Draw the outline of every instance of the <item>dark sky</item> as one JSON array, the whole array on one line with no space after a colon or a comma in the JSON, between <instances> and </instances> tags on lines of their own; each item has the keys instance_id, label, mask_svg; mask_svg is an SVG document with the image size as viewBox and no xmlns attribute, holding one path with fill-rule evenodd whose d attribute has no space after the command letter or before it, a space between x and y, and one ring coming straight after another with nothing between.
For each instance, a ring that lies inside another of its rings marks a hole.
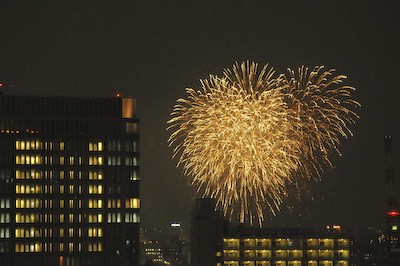
<instances>
[{"instance_id":1,"label":"dark sky","mask_svg":"<svg viewBox=\"0 0 400 266\"><path fill-rule=\"evenodd\" d=\"M400 184L400 92L400 1L394 1L185 1L67 1L62 4L51 1L0 1L0 78L3 82L16 85L9 94L61 95L74 96L114 96L117 91L137 98L141 130L142 223L144 227L165 227L170 221L179 221L189 225L194 192L171 159L171 151L167 146L166 122L177 98L184 97L186 87L199 87L199 78L206 78L208 74L221 74L223 68L230 67L235 61L250 60L263 64L269 63L282 73L288 67L324 65L348 76L348 84L358 88L354 96L363 106L357 110L361 117L352 128L356 136L342 142L342 157L334 157L335 169L324 174L322 181L311 185L311 190L300 203L284 204L282 211L267 221L269 225L290 225L321 226L335 223L354 228L384 225L387 196L384 174L385 167L383 143L383 135L388 132L394 136L393 151L395 162L395 177Z\"/></svg>"}]
</instances>

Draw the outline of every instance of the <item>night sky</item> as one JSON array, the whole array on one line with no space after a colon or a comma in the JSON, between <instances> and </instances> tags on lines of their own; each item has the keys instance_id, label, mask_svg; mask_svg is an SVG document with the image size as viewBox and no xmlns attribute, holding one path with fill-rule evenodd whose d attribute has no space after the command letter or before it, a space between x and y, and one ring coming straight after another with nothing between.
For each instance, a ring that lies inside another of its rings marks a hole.
<instances>
[{"instance_id":1,"label":"night sky","mask_svg":"<svg viewBox=\"0 0 400 266\"><path fill-rule=\"evenodd\" d=\"M320 182L313 182L310 191L305 193L301 202L286 202L277 216L267 220L267 226L321 226L334 223L353 228L384 225L387 196L384 172L385 168L383 135L387 133L393 134L394 175L400 185L400 86L400 1L195 1L72 1L62 4L51 1L0 1L0 80L15 87L6 89L6 94L83 96L94 97L114 97L116 92L137 98L138 116L141 121L141 172L142 226L165 228L171 221L179 221L186 225L190 225L190 214L195 194L180 170L175 168L176 161L171 160L171 151L167 146L166 122L177 99L185 96L185 87L199 88L199 78L207 78L208 74L221 74L223 69L232 66L235 61L251 60L263 64L270 63L280 74L288 67L324 65L348 76L348 84L357 88L354 96L362 105L357 111L361 118L351 128L355 136L341 143L342 156L332 156L336 168L326 172Z\"/></svg>"}]
</instances>

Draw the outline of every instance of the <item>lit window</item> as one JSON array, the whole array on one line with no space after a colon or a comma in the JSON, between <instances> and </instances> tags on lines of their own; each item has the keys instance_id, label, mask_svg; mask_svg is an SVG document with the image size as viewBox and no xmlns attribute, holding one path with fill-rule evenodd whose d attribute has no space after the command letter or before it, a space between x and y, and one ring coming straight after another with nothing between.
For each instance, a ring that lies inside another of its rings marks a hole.
<instances>
[{"instance_id":1,"label":"lit window","mask_svg":"<svg viewBox=\"0 0 400 266\"><path fill-rule=\"evenodd\" d=\"M132 198L128 201L127 199L126 204L125 208L126 207L127 208L131 208L136 209L140 208L140 199L136 198Z\"/></svg>"},{"instance_id":2,"label":"lit window","mask_svg":"<svg viewBox=\"0 0 400 266\"><path fill-rule=\"evenodd\" d=\"M139 223L140 221L140 217L138 213L133 213L133 223Z\"/></svg>"},{"instance_id":3,"label":"lit window","mask_svg":"<svg viewBox=\"0 0 400 266\"><path fill-rule=\"evenodd\" d=\"M137 177L137 172L136 171L132 171L130 174L130 180L139 180L138 175Z\"/></svg>"},{"instance_id":4,"label":"lit window","mask_svg":"<svg viewBox=\"0 0 400 266\"><path fill-rule=\"evenodd\" d=\"M36 149L40 150L41 148L42 150L42 142L41 142L38 140L36 140Z\"/></svg>"},{"instance_id":5,"label":"lit window","mask_svg":"<svg viewBox=\"0 0 400 266\"><path fill-rule=\"evenodd\" d=\"M18 150L22 149L21 148L21 142L20 141L16 141L15 145L15 149Z\"/></svg>"},{"instance_id":6,"label":"lit window","mask_svg":"<svg viewBox=\"0 0 400 266\"><path fill-rule=\"evenodd\" d=\"M64 142L60 142L60 150L64 150L65 148L65 143Z\"/></svg>"}]
</instances>

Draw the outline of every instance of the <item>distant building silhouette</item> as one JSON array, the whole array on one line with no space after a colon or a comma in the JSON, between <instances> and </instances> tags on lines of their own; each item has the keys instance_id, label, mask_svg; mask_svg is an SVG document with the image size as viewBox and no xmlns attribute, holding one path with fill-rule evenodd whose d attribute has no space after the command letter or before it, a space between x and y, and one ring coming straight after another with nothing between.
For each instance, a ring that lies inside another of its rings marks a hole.
<instances>
[{"instance_id":1,"label":"distant building silhouette","mask_svg":"<svg viewBox=\"0 0 400 266\"><path fill-rule=\"evenodd\" d=\"M14 96L0 94L0 265L65 266L139 265L139 211L140 207L139 186L139 145L138 120L135 113L135 100L131 98L85 98Z\"/></svg>"},{"instance_id":2,"label":"distant building silhouette","mask_svg":"<svg viewBox=\"0 0 400 266\"><path fill-rule=\"evenodd\" d=\"M194 209L192 215L192 224L191 247L191 266L199 266L216 265L221 262L219 257L216 256L216 253L221 251L223 238L224 222L222 213L215 211L215 201L211 199L196 199Z\"/></svg>"}]
</instances>

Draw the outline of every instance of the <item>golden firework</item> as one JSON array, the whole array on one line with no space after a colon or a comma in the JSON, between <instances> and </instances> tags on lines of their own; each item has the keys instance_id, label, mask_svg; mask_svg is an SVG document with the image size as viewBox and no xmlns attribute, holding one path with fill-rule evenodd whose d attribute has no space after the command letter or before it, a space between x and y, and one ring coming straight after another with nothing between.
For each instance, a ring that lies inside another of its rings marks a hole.
<instances>
[{"instance_id":1,"label":"golden firework","mask_svg":"<svg viewBox=\"0 0 400 266\"><path fill-rule=\"evenodd\" d=\"M266 65L259 73L255 63L244 62L240 64L235 64L232 69L226 69L222 77L213 76L201 81L201 90L186 89L187 99L178 99L171 116L168 129L174 130L168 141L170 146L174 146L173 157L178 157L178 166L182 166L184 174L191 178L191 183L196 185L201 196L216 198L225 215L232 215L237 212L242 223L247 219L252 223L255 215L261 224L264 218L264 210L268 207L274 214L287 192L287 185L297 178L299 172L303 173L302 177L310 175L310 168L321 168L316 154L321 155L324 160L328 162L327 155L331 150L337 150L339 133L345 135L350 132L346 124L354 121L349 117L355 114L343 107L343 104L356 104L349 97L349 87L342 87L335 90L323 90L343 79L342 75L327 82L327 74L318 75L319 67L308 78L306 69L302 68L298 79L293 71L288 78L283 75L274 78L274 70ZM321 122L329 125L315 125Z\"/></svg>"}]
</instances>

